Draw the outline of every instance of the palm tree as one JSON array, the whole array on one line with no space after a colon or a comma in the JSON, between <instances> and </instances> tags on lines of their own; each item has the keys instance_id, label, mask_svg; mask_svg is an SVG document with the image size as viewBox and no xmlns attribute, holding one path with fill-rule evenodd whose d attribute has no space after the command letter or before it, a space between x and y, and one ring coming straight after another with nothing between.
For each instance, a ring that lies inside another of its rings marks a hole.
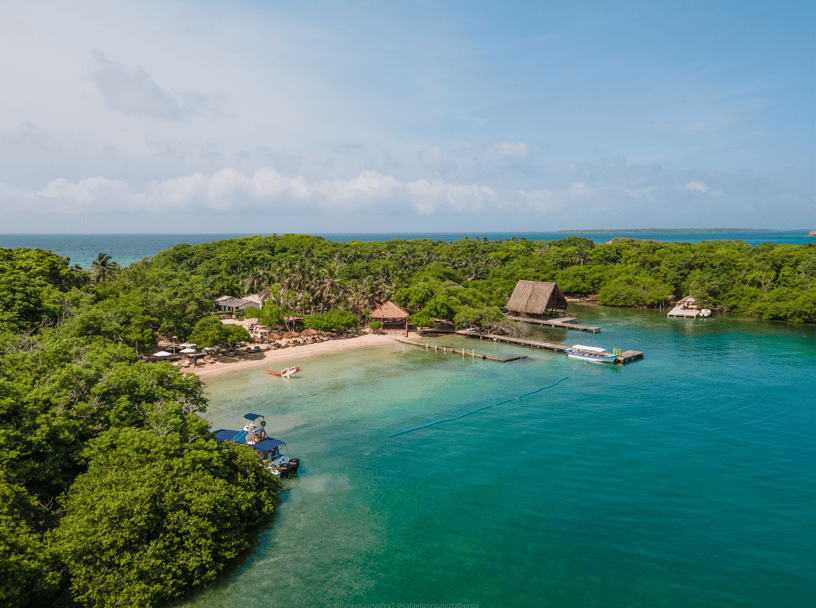
<instances>
[{"instance_id":1,"label":"palm tree","mask_svg":"<svg viewBox=\"0 0 816 608\"><path fill-rule=\"evenodd\" d=\"M339 266L333 265L326 268L322 269L322 278L320 284L318 295L322 301L329 309L341 296L343 280L340 275L340 270Z\"/></svg>"},{"instance_id":2,"label":"palm tree","mask_svg":"<svg viewBox=\"0 0 816 608\"><path fill-rule=\"evenodd\" d=\"M91 263L91 269L93 278L95 283L102 282L114 277L120 269L118 263L113 261L110 255L103 253L99 253L97 259Z\"/></svg>"}]
</instances>

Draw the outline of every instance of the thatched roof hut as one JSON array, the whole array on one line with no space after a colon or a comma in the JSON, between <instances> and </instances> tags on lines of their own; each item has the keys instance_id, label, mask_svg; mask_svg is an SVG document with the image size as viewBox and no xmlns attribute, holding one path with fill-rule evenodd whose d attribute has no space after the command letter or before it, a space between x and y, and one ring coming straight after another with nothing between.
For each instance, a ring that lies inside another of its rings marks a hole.
<instances>
[{"instance_id":1,"label":"thatched roof hut","mask_svg":"<svg viewBox=\"0 0 816 608\"><path fill-rule=\"evenodd\" d=\"M397 321L404 321L409 315L408 311L390 301L388 301L370 313L370 319L392 322Z\"/></svg>"},{"instance_id":2,"label":"thatched roof hut","mask_svg":"<svg viewBox=\"0 0 816 608\"><path fill-rule=\"evenodd\" d=\"M508 313L523 316L557 316L567 310L568 303L563 293L555 282L540 282L519 280L507 304Z\"/></svg>"},{"instance_id":3,"label":"thatched roof hut","mask_svg":"<svg viewBox=\"0 0 816 608\"><path fill-rule=\"evenodd\" d=\"M401 326L407 324L407 319L409 315L408 311L390 301L388 301L371 312L370 319L382 322L383 327L399 325Z\"/></svg>"}]
</instances>

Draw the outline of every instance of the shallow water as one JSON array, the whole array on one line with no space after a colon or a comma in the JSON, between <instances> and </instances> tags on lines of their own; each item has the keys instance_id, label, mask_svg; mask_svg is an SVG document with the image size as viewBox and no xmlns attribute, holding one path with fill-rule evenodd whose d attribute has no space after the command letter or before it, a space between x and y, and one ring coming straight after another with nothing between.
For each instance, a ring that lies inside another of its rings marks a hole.
<instances>
[{"instance_id":1,"label":"shallow water","mask_svg":"<svg viewBox=\"0 0 816 608\"><path fill-rule=\"evenodd\" d=\"M215 428L237 428L245 412L265 414L272 435L286 440L290 454L301 457L301 477L288 481L275 522L260 532L256 545L219 584L178 605L211 607L338 606L347 603L474 603L480 606L752 606L814 606L816 494L813 467L816 450L816 331L814 327L721 317L699 320L666 319L665 312L638 313L600 307L578 307L582 322L603 326L600 334L536 329L540 339L644 351L645 359L621 368L572 360L563 355L455 337L436 338L434 342L496 356L530 355L528 360L503 365L399 344L308 359L298 377L288 382L265 375L262 368L207 380L211 403L208 415ZM522 395L568 377L555 387L448 422L389 438L390 434Z\"/></svg>"}]
</instances>

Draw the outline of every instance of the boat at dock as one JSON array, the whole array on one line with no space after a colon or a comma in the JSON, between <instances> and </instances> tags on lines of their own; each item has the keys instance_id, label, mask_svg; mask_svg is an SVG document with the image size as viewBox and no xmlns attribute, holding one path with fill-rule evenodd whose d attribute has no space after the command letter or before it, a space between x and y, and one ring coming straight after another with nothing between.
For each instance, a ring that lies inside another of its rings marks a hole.
<instances>
[{"instance_id":1,"label":"boat at dock","mask_svg":"<svg viewBox=\"0 0 816 608\"><path fill-rule=\"evenodd\" d=\"M299 459L290 457L285 451L286 443L281 440L269 437L265 429L266 423L264 418L261 414L248 413L243 416L247 422L241 431L221 429L214 432L215 437L218 442L230 441L248 446L256 450L263 460L263 466L271 473L279 477L284 478L297 474L300 463Z\"/></svg>"},{"instance_id":2,"label":"boat at dock","mask_svg":"<svg viewBox=\"0 0 816 608\"><path fill-rule=\"evenodd\" d=\"M566 350L568 357L587 361L603 363L613 363L617 359L618 355L607 351L603 348L579 345L575 345Z\"/></svg>"}]
</instances>

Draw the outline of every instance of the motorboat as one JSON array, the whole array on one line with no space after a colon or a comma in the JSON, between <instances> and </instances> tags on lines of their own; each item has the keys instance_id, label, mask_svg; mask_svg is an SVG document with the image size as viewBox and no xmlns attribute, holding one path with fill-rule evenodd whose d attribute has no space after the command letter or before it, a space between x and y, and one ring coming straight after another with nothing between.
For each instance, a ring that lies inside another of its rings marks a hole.
<instances>
[{"instance_id":1,"label":"motorboat","mask_svg":"<svg viewBox=\"0 0 816 608\"><path fill-rule=\"evenodd\" d=\"M248 413L243 416L247 422L241 431L237 431L225 429L220 429L214 432L216 440L220 443L228 441L246 445L256 450L260 455L263 461L263 466L272 474L282 478L287 478L291 475L297 474L299 467L299 459L290 457L285 451L286 442L268 436L265 428L267 423L261 414Z\"/></svg>"},{"instance_id":2,"label":"motorboat","mask_svg":"<svg viewBox=\"0 0 816 608\"><path fill-rule=\"evenodd\" d=\"M702 309L699 314L699 316L705 318L705 317L709 317L712 313L713 312L709 309Z\"/></svg>"},{"instance_id":3,"label":"motorboat","mask_svg":"<svg viewBox=\"0 0 816 608\"><path fill-rule=\"evenodd\" d=\"M579 345L575 345L567 350L568 357L587 361L605 363L614 363L618 356L618 354L607 352L604 348Z\"/></svg>"}]
</instances>

